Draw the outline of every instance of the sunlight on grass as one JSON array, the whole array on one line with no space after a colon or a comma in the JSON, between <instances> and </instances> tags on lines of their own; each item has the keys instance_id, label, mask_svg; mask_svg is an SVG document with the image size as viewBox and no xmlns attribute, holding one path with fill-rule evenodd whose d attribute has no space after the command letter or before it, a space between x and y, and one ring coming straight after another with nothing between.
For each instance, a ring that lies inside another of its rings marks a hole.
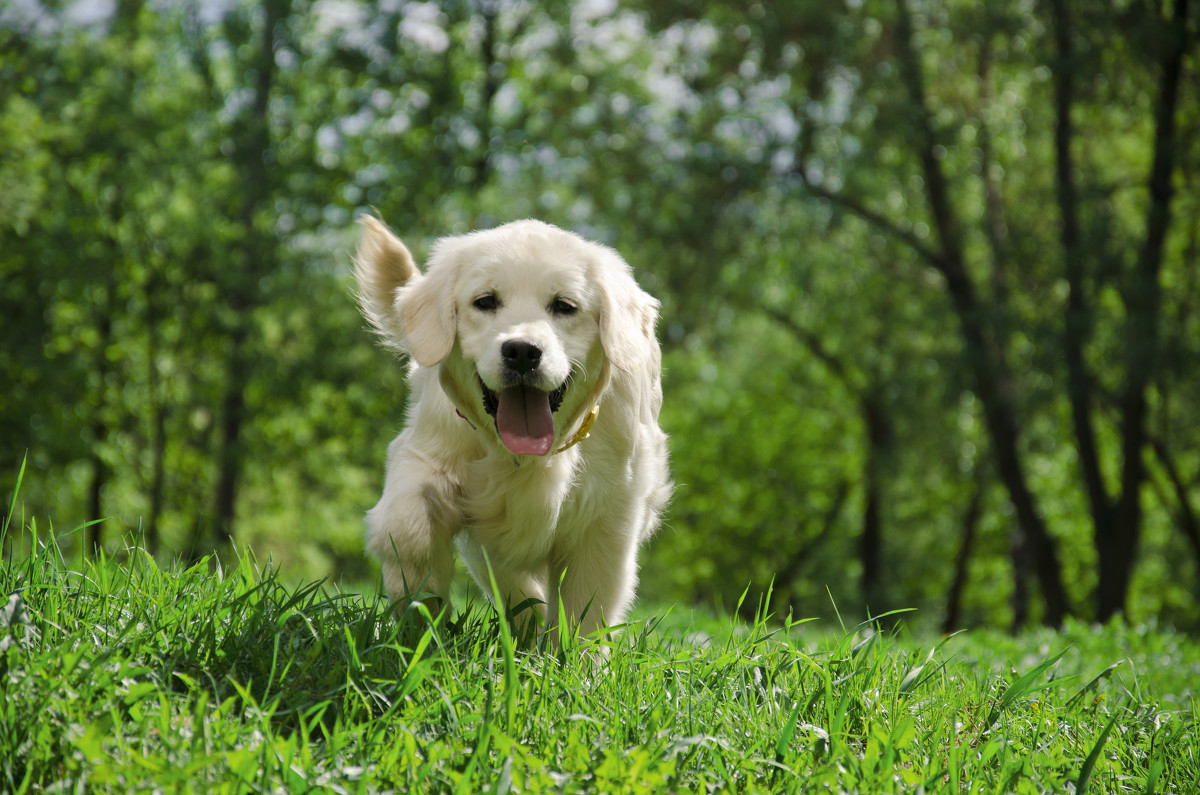
<instances>
[{"instance_id":1,"label":"sunlight on grass","mask_svg":"<svg viewBox=\"0 0 1200 795\"><path fill-rule=\"evenodd\" d=\"M749 623L672 608L643 608L623 631L590 638L563 637L561 650L514 632L486 601L473 600L453 618L412 611L397 624L385 599L316 585L290 586L248 554L224 571L210 559L192 567L162 566L134 548L122 560L72 565L52 542L6 525L4 544L34 551L5 557L0 577L8 601L0 628L0 670L6 696L0 726L0 789L15 792L84 789L97 792L206 791L663 792L1058 792L1195 792L1200 778L1196 682L1200 653L1195 643L1169 632L1074 625L1061 637L1037 633L1015 640L980 632L923 640L867 624L845 629L762 616Z\"/></svg>"}]
</instances>

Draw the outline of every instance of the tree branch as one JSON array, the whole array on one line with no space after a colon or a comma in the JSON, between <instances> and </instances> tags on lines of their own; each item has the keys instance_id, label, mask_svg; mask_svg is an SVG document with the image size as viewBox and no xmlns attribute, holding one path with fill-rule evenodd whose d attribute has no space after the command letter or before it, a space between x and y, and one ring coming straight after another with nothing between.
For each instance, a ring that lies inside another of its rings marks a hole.
<instances>
[{"instance_id":1,"label":"tree branch","mask_svg":"<svg viewBox=\"0 0 1200 795\"><path fill-rule=\"evenodd\" d=\"M848 480L840 480L837 485L832 501L822 516L820 529L817 534L803 544L790 558L787 564L776 573L775 581L778 585L790 586L799 578L803 565L831 534L852 490L852 483Z\"/></svg>"},{"instance_id":2,"label":"tree branch","mask_svg":"<svg viewBox=\"0 0 1200 795\"><path fill-rule=\"evenodd\" d=\"M857 396L861 393L862 389L843 362L830 352L823 342L815 333L799 324L787 313L782 310L755 303L754 308L762 312L785 328L790 333L846 387L848 391Z\"/></svg>"},{"instance_id":3,"label":"tree branch","mask_svg":"<svg viewBox=\"0 0 1200 795\"><path fill-rule=\"evenodd\" d=\"M976 122L979 128L980 178L984 188L986 216L987 222L985 227L992 252L992 290L995 303L1002 307L1007 304L1008 298L1009 235L1001 185L992 167L996 159L991 128L985 119L986 113L980 112ZM978 73L981 106L986 109L993 103L992 87L992 72L993 52L992 39L986 36L980 46Z\"/></svg>"},{"instance_id":4,"label":"tree branch","mask_svg":"<svg viewBox=\"0 0 1200 795\"><path fill-rule=\"evenodd\" d=\"M933 268L944 273L945 267L942 255L934 249L930 247L912 232L903 228L893 220L870 208L863 202L842 192L828 189L809 180L804 172L806 163L801 162L794 171L810 193L845 209L870 225L906 244Z\"/></svg>"},{"instance_id":5,"label":"tree branch","mask_svg":"<svg viewBox=\"0 0 1200 795\"><path fill-rule=\"evenodd\" d=\"M984 486L981 479L977 480L962 521L963 535L955 560L953 574L947 597L946 615L943 621L942 632L947 635L960 629L962 606L962 597L968 581L970 560L974 549L978 526L983 514L984 504Z\"/></svg>"},{"instance_id":6,"label":"tree branch","mask_svg":"<svg viewBox=\"0 0 1200 795\"><path fill-rule=\"evenodd\" d=\"M1162 439L1152 436L1148 439L1152 448L1170 482L1179 506L1177 526L1184 536L1192 550L1198 564L1200 564L1200 522L1191 503L1188 488L1184 482L1166 445Z\"/></svg>"},{"instance_id":7,"label":"tree branch","mask_svg":"<svg viewBox=\"0 0 1200 795\"><path fill-rule=\"evenodd\" d=\"M897 44L901 77L910 95L914 123L918 134L917 148L925 181L926 193L934 223L938 231L942 248L941 260L947 280L958 277L952 271L961 270L965 259L960 227L949 196L949 187L936 150L936 139L926 99L927 95L919 59L914 47L912 22L906 0L897 0Z\"/></svg>"}]
</instances>

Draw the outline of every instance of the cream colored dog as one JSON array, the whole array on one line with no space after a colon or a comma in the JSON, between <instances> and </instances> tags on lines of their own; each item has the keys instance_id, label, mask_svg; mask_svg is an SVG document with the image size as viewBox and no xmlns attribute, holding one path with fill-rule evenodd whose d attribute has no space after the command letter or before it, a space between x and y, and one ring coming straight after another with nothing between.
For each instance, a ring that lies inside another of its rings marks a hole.
<instances>
[{"instance_id":1,"label":"cream colored dog","mask_svg":"<svg viewBox=\"0 0 1200 795\"><path fill-rule=\"evenodd\" d=\"M666 437L659 427L661 356L655 336L658 302L638 287L628 266L616 252L545 223L527 220L436 242L423 275L403 243L378 219L367 217L354 265L364 317L392 344L412 358L407 428L389 446L385 487L380 502L367 514L367 548L381 560L386 591L402 610L417 591L432 593L447 603L453 570L452 542L485 593L491 595L487 561L509 606L534 598L549 627L557 626L559 598L566 616L585 633L622 621L635 593L638 546L654 532L672 487L668 475Z\"/></svg>"}]
</instances>

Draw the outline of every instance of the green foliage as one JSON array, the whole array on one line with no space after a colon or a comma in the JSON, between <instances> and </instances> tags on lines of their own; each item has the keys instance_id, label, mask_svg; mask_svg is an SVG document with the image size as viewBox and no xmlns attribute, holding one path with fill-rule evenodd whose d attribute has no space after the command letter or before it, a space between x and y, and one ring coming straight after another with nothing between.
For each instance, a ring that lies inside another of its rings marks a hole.
<instances>
[{"instance_id":1,"label":"green foliage","mask_svg":"<svg viewBox=\"0 0 1200 795\"><path fill-rule=\"evenodd\" d=\"M1092 617L1111 579L1104 513L1138 506L1141 515L1118 525L1133 542L1124 611L1133 621L1198 626L1200 424L1194 403L1200 335L1198 125L1195 18L1117 7L1088 11L1068 2L1070 58L1057 52L1055 3L984 9L973 3L595 4L245 2L169 7L132 1L98 24L80 25L55 3L0 12L0 471L10 478L28 455L22 510L50 536L50 514L71 525L105 520L59 542L73 554L94 540L112 556L125 532L138 528L159 558L232 553L223 532L303 576L365 579L359 519L377 495L386 443L403 423L403 364L375 346L356 312L347 274L356 214L375 210L421 255L436 236L535 215L615 245L662 304L667 427L678 494L642 569L642 591L656 598L729 606L771 595L777 613L832 614L828 597L856 617L914 605L928 624L995 625L1035 621L1046 609L997 444L1011 437L1035 511L1056 546L1069 612ZM1138 336L1138 286L1156 200L1147 175L1159 151L1175 153L1153 336ZM1062 232L1067 211L1058 164L1056 79L1074 76L1070 113L1082 273L1073 287ZM1178 32L1184 42L1173 146L1159 147L1157 110L1168 42ZM1082 296L1082 380L1072 388L1066 316ZM1085 389L1099 484L1087 484L1087 444L1071 397ZM957 284L943 267L955 241L964 267ZM933 174L946 182L947 208L931 200ZM999 437L990 418L1000 407L1013 421ZM1124 447L1128 427L1145 433L1130 457ZM977 298L967 311L957 290L965 279ZM1152 363L1143 388L1131 389L1144 361ZM1147 403L1139 421L1130 394ZM964 333L977 320L982 342Z\"/></svg>"},{"instance_id":2,"label":"green foliage","mask_svg":"<svg viewBox=\"0 0 1200 795\"><path fill-rule=\"evenodd\" d=\"M1199 646L1167 630L1070 625L1067 639L1033 634L1016 639L968 632L930 644L868 624L844 631L758 615L747 623L685 611L647 612L617 634L565 639L561 650L539 649L517 636L486 602L471 603L455 618L412 612L397 623L385 600L314 584L290 586L247 552L227 569L210 557L193 566L160 566L136 547L74 565L54 543L37 545L28 556L6 555L0 570L0 592L11 595L0 617L0 677L6 695L0 717L0 772L6 792L82 787L94 792L320 790L333 791L659 792L924 791L1066 792L1073 783L1106 792L1196 791ZM6 523L4 543L16 542L17 526Z\"/></svg>"}]
</instances>

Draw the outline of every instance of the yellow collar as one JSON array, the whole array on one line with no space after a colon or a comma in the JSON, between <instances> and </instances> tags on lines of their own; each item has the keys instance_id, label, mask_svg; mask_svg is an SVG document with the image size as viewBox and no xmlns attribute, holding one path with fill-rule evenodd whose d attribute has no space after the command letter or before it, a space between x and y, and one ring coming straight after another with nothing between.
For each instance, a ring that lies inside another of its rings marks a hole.
<instances>
[{"instance_id":1,"label":"yellow collar","mask_svg":"<svg viewBox=\"0 0 1200 795\"><path fill-rule=\"evenodd\" d=\"M591 428L592 428L598 416L599 410L599 404L595 404L584 418L579 429L572 438L555 452L561 453L589 437Z\"/></svg>"}]
</instances>

